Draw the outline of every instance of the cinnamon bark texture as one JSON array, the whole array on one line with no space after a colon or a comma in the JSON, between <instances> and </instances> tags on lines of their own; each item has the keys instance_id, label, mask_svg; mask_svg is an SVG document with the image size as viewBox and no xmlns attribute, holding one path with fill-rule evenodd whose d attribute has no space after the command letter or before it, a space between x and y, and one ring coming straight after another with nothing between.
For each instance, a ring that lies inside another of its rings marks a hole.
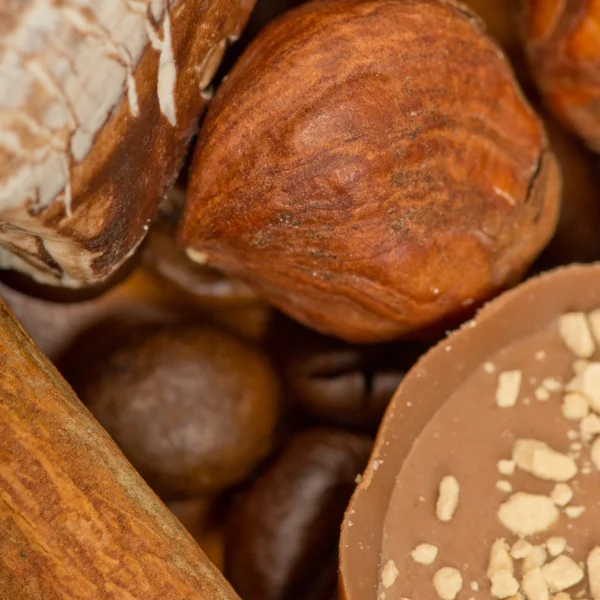
<instances>
[{"instance_id":1,"label":"cinnamon bark texture","mask_svg":"<svg viewBox=\"0 0 600 600\"><path fill-rule=\"evenodd\" d=\"M124 598L131 600L233 600L238 597L177 520L156 497L72 391L15 320L4 304L0 305L0 597L15 600L90 600Z\"/></svg>"}]
</instances>

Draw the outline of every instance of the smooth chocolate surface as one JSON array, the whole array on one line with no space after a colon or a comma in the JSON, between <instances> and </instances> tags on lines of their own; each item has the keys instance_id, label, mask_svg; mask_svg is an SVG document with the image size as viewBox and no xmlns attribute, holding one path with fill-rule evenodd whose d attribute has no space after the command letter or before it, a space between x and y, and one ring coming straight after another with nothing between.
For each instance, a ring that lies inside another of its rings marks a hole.
<instances>
[{"instance_id":1,"label":"smooth chocolate surface","mask_svg":"<svg viewBox=\"0 0 600 600\"><path fill-rule=\"evenodd\" d=\"M555 484L519 470L508 478L497 471L497 461L510 458L515 440L533 437L566 454L578 422L566 420L561 411L562 391L551 392L546 402L536 399L535 391L546 377L566 382L572 379L574 355L567 349L558 332L557 321L562 314L573 311L590 311L600 307L600 265L567 267L529 281L487 305L476 317L425 355L407 375L387 410L369 465L347 511L340 544L341 595L347 600L377 599L398 600L421 600L438 598L431 579L440 567L454 567L462 573L463 586L456 598L491 598L490 583L486 574L492 543L502 537L510 545L518 539L497 518L498 507L512 495L497 489L497 480L509 480L515 491L549 495ZM600 541L600 475L595 467L587 474L580 470L589 458L589 448L584 447L577 462L580 471L569 483L574 493L572 506L585 506L585 512L576 519L568 517L561 508L557 522L546 531L528 539L536 545L553 536L565 537L572 550L566 554L581 563ZM451 523L438 521L435 508L441 478L452 474L460 484L459 503ZM519 399L514 407L500 408L495 401L499 373L515 369L523 372ZM434 544L440 551L431 565L417 564L410 553L420 543ZM392 559L399 572L395 583L387 588L382 585L381 570ZM574 598L582 589L590 597L586 577L581 583L566 590ZM493 363L496 372L486 372L485 363ZM591 359L600 359L598 350ZM476 581L477 592L470 587Z\"/></svg>"}]
</instances>

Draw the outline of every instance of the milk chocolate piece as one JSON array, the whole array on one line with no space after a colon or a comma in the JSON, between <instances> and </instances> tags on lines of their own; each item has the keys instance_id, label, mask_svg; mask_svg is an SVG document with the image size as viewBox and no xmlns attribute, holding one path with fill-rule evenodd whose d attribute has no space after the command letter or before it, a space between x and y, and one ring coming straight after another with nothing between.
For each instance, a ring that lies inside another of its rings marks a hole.
<instances>
[{"instance_id":1,"label":"milk chocolate piece","mask_svg":"<svg viewBox=\"0 0 600 600\"><path fill-rule=\"evenodd\" d=\"M500 473L497 462L511 458L517 440L535 439L576 460L578 473L566 483L574 493L567 507L550 507L546 530L526 538L533 545L543 544L551 537L564 537L568 547L559 564L528 576L530 586L542 580L556 583L556 569L573 585L565 590L573 597L591 597L587 567L579 583L579 567L570 563L566 557L584 566L591 550L600 544L600 475L590 462L590 445L580 438L577 422L566 419L562 411L562 383L572 380L575 357L560 336L558 322L564 314L575 311L588 313L600 307L600 265L566 267L530 280L487 305L476 316L426 354L405 377L388 408L369 463L347 511L340 541L340 593L343 600L414 600L438 598L433 578L441 569L456 568L462 578L462 588L456 598L493 598L487 571L493 544L504 537L509 547L519 539L500 522L499 507L521 492L539 495L547 505L557 483L545 479L522 458L512 476L509 462L502 465ZM441 522L436 515L439 482L447 475L454 475L460 486L459 502L450 522ZM517 370L521 375L516 405L500 409L496 396L500 374ZM431 565L417 563L410 553L423 542L439 549ZM514 560L514 577L522 586L525 560ZM506 568L494 583L499 587L513 585ZM589 360L600 361L598 348ZM535 520L543 521L547 514L536 513ZM561 476L568 477L569 464ZM550 597L555 593L550 582Z\"/></svg>"}]
</instances>

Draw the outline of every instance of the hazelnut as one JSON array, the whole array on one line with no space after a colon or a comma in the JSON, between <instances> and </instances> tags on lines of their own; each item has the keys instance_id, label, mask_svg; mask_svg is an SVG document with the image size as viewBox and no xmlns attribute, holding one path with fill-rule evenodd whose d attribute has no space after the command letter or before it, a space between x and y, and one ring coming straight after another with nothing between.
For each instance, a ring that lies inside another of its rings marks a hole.
<instances>
[{"instance_id":1,"label":"hazelnut","mask_svg":"<svg viewBox=\"0 0 600 600\"><path fill-rule=\"evenodd\" d=\"M499 47L484 34L480 21L465 8L451 1L327 0L305 4L268 25L246 51L217 92L201 131L191 175L180 239L191 255L249 283L277 307L311 328L354 342L386 341L439 322L517 281L550 238L557 218L560 176L540 121L525 100Z\"/></svg>"},{"instance_id":2,"label":"hazelnut","mask_svg":"<svg viewBox=\"0 0 600 600\"><path fill-rule=\"evenodd\" d=\"M244 479L271 450L279 412L277 379L268 361L257 349L226 332L204 326L187 324L161 325L118 332L118 347L98 352L92 364L82 365L71 380L81 399L110 434L143 477L165 498L222 489Z\"/></svg>"},{"instance_id":3,"label":"hazelnut","mask_svg":"<svg viewBox=\"0 0 600 600\"><path fill-rule=\"evenodd\" d=\"M252 8L253 0L213 0L203 3L175 0L63 0L59 2L33 1L1 3L0 12L1 31L0 64L0 268L16 269L47 285L76 288L100 283L129 258L140 244L161 198L173 183L182 164L198 118L209 97L209 85L230 40L237 38Z\"/></svg>"},{"instance_id":4,"label":"hazelnut","mask_svg":"<svg viewBox=\"0 0 600 600\"><path fill-rule=\"evenodd\" d=\"M600 24L600 17L596 3L585 0L543 2L538 0L525 0L523 14L524 18L525 46L533 76L545 100L555 113L595 151L600 153L600 35L598 31Z\"/></svg>"},{"instance_id":5,"label":"hazelnut","mask_svg":"<svg viewBox=\"0 0 600 600\"><path fill-rule=\"evenodd\" d=\"M341 430L328 429L313 429L296 434L270 466L233 506L226 544L226 576L243 600L329 600L336 583L337 573L337 550L340 528L346 506L355 487L355 477L364 469L371 447L371 439Z\"/></svg>"}]
</instances>

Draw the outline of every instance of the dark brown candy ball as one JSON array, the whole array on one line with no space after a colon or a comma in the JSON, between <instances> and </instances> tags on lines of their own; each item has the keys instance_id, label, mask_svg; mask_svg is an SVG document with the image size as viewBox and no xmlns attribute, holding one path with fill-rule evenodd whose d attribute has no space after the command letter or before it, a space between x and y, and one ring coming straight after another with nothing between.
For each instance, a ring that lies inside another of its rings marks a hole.
<instances>
[{"instance_id":1,"label":"dark brown candy ball","mask_svg":"<svg viewBox=\"0 0 600 600\"><path fill-rule=\"evenodd\" d=\"M198 325L185 324L176 326L156 326L123 333L118 348L97 356L93 364L79 372L74 385L81 398L112 436L135 467L158 492L167 496L220 490L245 478L271 449L279 411L277 379L267 359L256 349L226 332Z\"/></svg>"},{"instance_id":2,"label":"dark brown candy ball","mask_svg":"<svg viewBox=\"0 0 600 600\"><path fill-rule=\"evenodd\" d=\"M233 508L226 546L226 575L240 596L246 600L329 600L335 590L337 574L337 550L340 527L346 506L355 487L356 476L363 471L371 449L371 439L341 430L331 429L313 429L296 434L268 470L263 473Z\"/></svg>"}]
</instances>

